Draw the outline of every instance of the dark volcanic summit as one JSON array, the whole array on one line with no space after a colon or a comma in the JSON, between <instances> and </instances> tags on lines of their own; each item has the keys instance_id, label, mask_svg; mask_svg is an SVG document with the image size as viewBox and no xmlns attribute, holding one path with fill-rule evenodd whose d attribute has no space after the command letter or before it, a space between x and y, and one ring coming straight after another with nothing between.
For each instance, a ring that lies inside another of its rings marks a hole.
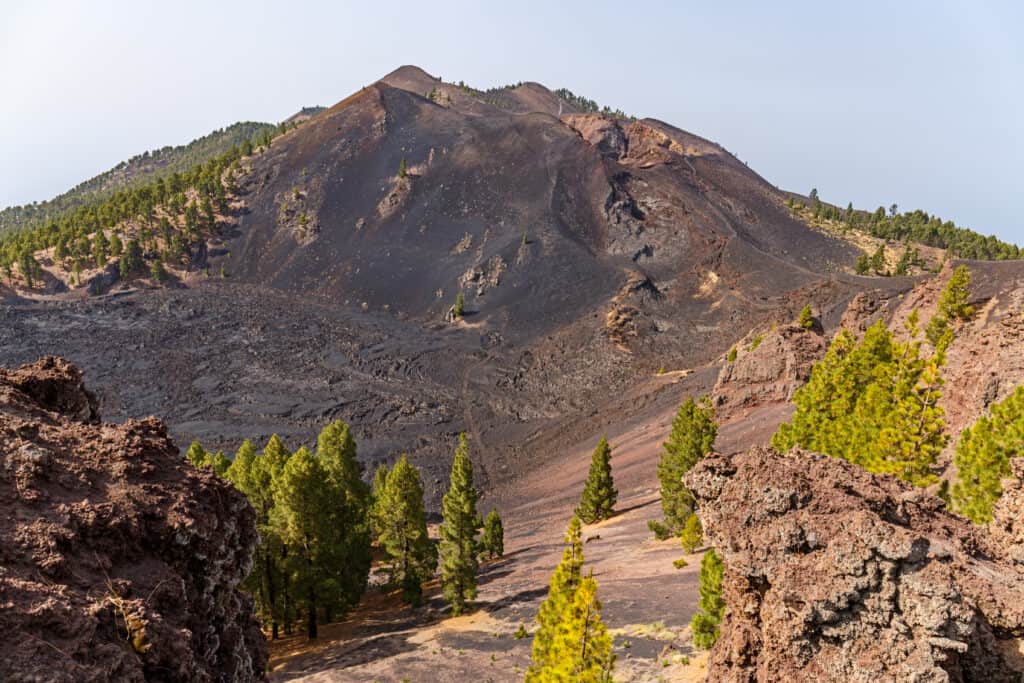
<instances>
[{"instance_id":1,"label":"dark volcanic summit","mask_svg":"<svg viewBox=\"0 0 1024 683\"><path fill-rule=\"evenodd\" d=\"M825 325L835 325L853 294L873 287L896 293L910 286L906 278L860 278L843 273L860 251L802 224L784 206L787 197L715 143L658 121L580 111L572 102L534 82L485 92L439 81L416 67L403 67L275 139L267 151L244 159L235 220L227 244L209 253L208 271L226 275L179 289L119 291L109 296L3 307L0 362L28 362L44 352L66 356L88 371L108 415L122 418L161 414L177 439L233 449L246 437L262 441L275 431L292 443L308 442L329 419L344 419L356 429L362 457L370 463L408 452L427 471L428 496L437 496L456 434L466 430L481 458L482 484L507 479L610 425L674 405L683 395L710 390L715 380L714 364L750 329L793 320L803 304L813 301ZM447 315L461 292L466 316L452 322Z\"/></svg>"},{"instance_id":2,"label":"dark volcanic summit","mask_svg":"<svg viewBox=\"0 0 1024 683\"><path fill-rule=\"evenodd\" d=\"M232 247L229 270L257 282L426 322L440 321L460 290L466 295L471 322L510 340L529 341L599 310L621 292L625 302L646 297L639 324L654 329L687 318L692 349L698 320L714 306L714 319L749 314L751 300L767 306L855 258L855 250L795 222L783 205L784 196L718 145L651 119L634 121L565 110L558 97L537 84L519 85L485 101L456 86L442 83L413 67L404 67L345 100L276 142L269 153L254 160L239 238ZM676 352L686 351L666 338L656 344Z\"/></svg>"}]
</instances>

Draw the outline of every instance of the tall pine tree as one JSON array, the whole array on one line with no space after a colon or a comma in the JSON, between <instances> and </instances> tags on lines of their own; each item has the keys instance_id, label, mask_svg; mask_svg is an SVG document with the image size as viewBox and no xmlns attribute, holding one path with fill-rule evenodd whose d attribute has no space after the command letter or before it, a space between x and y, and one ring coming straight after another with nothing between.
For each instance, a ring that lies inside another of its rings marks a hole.
<instances>
[{"instance_id":1,"label":"tall pine tree","mask_svg":"<svg viewBox=\"0 0 1024 683\"><path fill-rule=\"evenodd\" d=\"M307 618L307 636L311 639L318 638L318 615L321 585L331 568L331 561L335 549L331 547L334 537L331 521L330 508L332 502L325 472L318 459L305 448L300 448L288 461L274 483L275 505L272 512L272 518L280 536L288 548L287 567L295 589L301 597Z\"/></svg>"},{"instance_id":2,"label":"tall pine tree","mask_svg":"<svg viewBox=\"0 0 1024 683\"><path fill-rule=\"evenodd\" d=\"M611 683L615 659L612 649L612 639L600 617L601 603L596 597L597 583L591 574L581 580L561 618L561 622L556 632L552 649L553 656L549 664L537 672L532 680L540 682Z\"/></svg>"},{"instance_id":3,"label":"tall pine tree","mask_svg":"<svg viewBox=\"0 0 1024 683\"><path fill-rule=\"evenodd\" d=\"M664 516L664 523L649 522L649 526L660 539L679 534L695 507L695 499L683 483L682 478L697 462L713 450L717 432L713 410L706 398L697 403L690 397L682 405L673 421L669 438L663 445L663 451L657 470L661 486L661 504Z\"/></svg>"},{"instance_id":4,"label":"tall pine tree","mask_svg":"<svg viewBox=\"0 0 1024 683\"><path fill-rule=\"evenodd\" d=\"M440 528L441 579L444 597L449 604L453 615L459 615L466 611L470 602L476 598L478 561L476 550L476 534L483 524L476 510L477 492L473 483L473 472L466 435L462 432L456 449L451 472L450 486L442 501L443 521Z\"/></svg>"},{"instance_id":5,"label":"tall pine tree","mask_svg":"<svg viewBox=\"0 0 1024 683\"><path fill-rule=\"evenodd\" d=\"M393 468L389 471L377 502L379 533L378 542L386 557L391 583L401 587L404 601L417 606L422 602L422 583L431 577L437 565L437 549L428 536L423 499L423 489L419 472L408 461L403 454Z\"/></svg>"},{"instance_id":6,"label":"tall pine tree","mask_svg":"<svg viewBox=\"0 0 1024 683\"><path fill-rule=\"evenodd\" d=\"M382 463L375 469L371 490L371 505L369 515L369 520L372 533L374 538L378 538L381 532L380 512L379 501L382 499L387 480L389 469L387 465Z\"/></svg>"},{"instance_id":7,"label":"tall pine tree","mask_svg":"<svg viewBox=\"0 0 1024 683\"><path fill-rule=\"evenodd\" d=\"M935 312L926 328L926 339L937 349L945 349L952 341L953 335L950 323L956 320L968 320L973 314L973 307L967 304L970 293L970 272L966 266L961 265L954 270L941 295Z\"/></svg>"},{"instance_id":8,"label":"tall pine tree","mask_svg":"<svg viewBox=\"0 0 1024 683\"><path fill-rule=\"evenodd\" d=\"M557 654L554 646L563 616L570 608L582 578L583 552L583 544L581 536L581 522L575 515L570 521L564 540L566 546L561 559L550 580L548 596L540 606L537 618L538 626L532 643L531 666L526 675L527 683L539 683L548 679L542 677L544 671L557 665Z\"/></svg>"},{"instance_id":9,"label":"tall pine tree","mask_svg":"<svg viewBox=\"0 0 1024 683\"><path fill-rule=\"evenodd\" d=\"M611 469L611 448L603 434L593 453L588 476L583 489L580 502L576 509L576 514L584 523L589 524L611 517L617 498L617 492L614 486Z\"/></svg>"},{"instance_id":10,"label":"tall pine tree","mask_svg":"<svg viewBox=\"0 0 1024 683\"><path fill-rule=\"evenodd\" d=\"M324 428L318 437L317 456L326 476L330 497L330 507L327 513L336 535L331 541L331 550L338 555L332 561L336 569L322 588L322 602L326 610L325 617L330 621L357 605L365 590L371 562L370 544L371 534L369 519L370 499L370 488L362 479L362 466L357 459L357 447L348 425L340 421L335 421Z\"/></svg>"}]
</instances>

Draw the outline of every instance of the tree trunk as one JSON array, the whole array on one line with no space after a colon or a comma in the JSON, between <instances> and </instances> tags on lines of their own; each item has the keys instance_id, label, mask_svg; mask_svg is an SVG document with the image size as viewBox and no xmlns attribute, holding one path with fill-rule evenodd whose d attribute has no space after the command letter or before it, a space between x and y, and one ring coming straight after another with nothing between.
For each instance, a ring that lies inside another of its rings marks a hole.
<instances>
[{"instance_id":1,"label":"tree trunk","mask_svg":"<svg viewBox=\"0 0 1024 683\"><path fill-rule=\"evenodd\" d=\"M315 588L310 587L308 592L307 625L307 633L308 639L312 640L318 638L317 608L316 604L317 598Z\"/></svg>"},{"instance_id":2,"label":"tree trunk","mask_svg":"<svg viewBox=\"0 0 1024 683\"><path fill-rule=\"evenodd\" d=\"M291 609L292 611L291 599L288 580L285 580L283 594L284 629L285 635L289 637L292 633L292 626Z\"/></svg>"},{"instance_id":3,"label":"tree trunk","mask_svg":"<svg viewBox=\"0 0 1024 683\"><path fill-rule=\"evenodd\" d=\"M276 587L273 574L273 563L269 549L263 552L264 557L265 577L265 585L268 604L272 617L271 616L272 639L276 641L279 637L279 625L277 619L273 616L277 610L276 597Z\"/></svg>"}]
</instances>

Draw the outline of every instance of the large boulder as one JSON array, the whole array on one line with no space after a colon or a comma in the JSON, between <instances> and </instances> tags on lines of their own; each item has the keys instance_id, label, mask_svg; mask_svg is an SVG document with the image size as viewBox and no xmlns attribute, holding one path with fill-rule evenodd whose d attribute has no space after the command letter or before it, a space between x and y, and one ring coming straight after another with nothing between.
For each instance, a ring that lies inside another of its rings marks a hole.
<instances>
[{"instance_id":1,"label":"large boulder","mask_svg":"<svg viewBox=\"0 0 1024 683\"><path fill-rule=\"evenodd\" d=\"M1024 566L1020 565L1019 528L1022 498L1012 485L1000 505L1018 507L998 513L1006 530L1001 536L947 512L942 501L893 478L873 475L842 460L795 449L784 456L768 448L757 448L734 456L713 455L696 466L685 478L697 499L708 538L725 562L724 594L728 607L707 669L710 681L1021 681L1023 668L1019 649L1024 632Z\"/></svg>"},{"instance_id":2,"label":"large boulder","mask_svg":"<svg viewBox=\"0 0 1024 683\"><path fill-rule=\"evenodd\" d=\"M165 425L154 418L117 425L100 424L95 399L83 386L81 371L61 359L47 358L14 371L0 370L0 567L0 628L4 642L0 681L247 681L263 679L268 654L249 599L236 589L250 567L257 536L252 509L242 495L210 472L193 470L167 436Z\"/></svg>"}]
</instances>

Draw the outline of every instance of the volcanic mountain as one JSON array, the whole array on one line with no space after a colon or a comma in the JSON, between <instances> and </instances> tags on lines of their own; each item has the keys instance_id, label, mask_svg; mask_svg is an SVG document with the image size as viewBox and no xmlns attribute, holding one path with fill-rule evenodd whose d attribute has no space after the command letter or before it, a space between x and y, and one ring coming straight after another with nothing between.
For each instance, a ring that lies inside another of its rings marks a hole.
<instances>
[{"instance_id":1,"label":"volcanic mountain","mask_svg":"<svg viewBox=\"0 0 1024 683\"><path fill-rule=\"evenodd\" d=\"M888 296L913 284L906 278L861 278L849 272L860 251L850 243L809 227L786 207L788 197L719 145L656 120L580 110L579 102L533 82L486 92L444 82L407 65L276 138L266 151L245 158L227 238L209 246L204 269L227 277L190 280L188 288L122 289L88 299L80 290L47 302L4 308L4 363L27 362L42 352L65 355L87 370L110 416L163 415L177 438L234 448L242 438L266 439L271 433L306 441L330 418L352 422L367 462L393 458L405 450L436 476L435 496L457 432L468 431L483 457L483 476L506 479L611 424L678 401L681 394L710 390L717 370L705 370L751 329L793 319L804 304L813 303L827 326L834 325L855 293L878 288ZM96 339L118 339L118 353L108 353ZM449 315L457 298L463 302L464 316Z\"/></svg>"},{"instance_id":2,"label":"volcanic mountain","mask_svg":"<svg viewBox=\"0 0 1024 683\"><path fill-rule=\"evenodd\" d=\"M520 680L530 644L517 633L535 617L595 443L603 432L613 444L617 515L586 530L586 555L615 635L622 680L684 679L706 673L697 660L690 673L688 622L697 605L698 557L678 570L679 541L654 542L646 526L657 514L656 462L680 402L710 393L720 427L715 448L727 456L764 444L792 409L790 400L841 325L857 333L879 318L898 331L915 310L931 318L952 268L925 273L949 255L923 246L916 277L855 276L854 263L878 247L861 233L822 229L787 193L767 182L721 146L662 122L596 109L592 102L533 83L483 91L442 81L407 65L324 111L304 110L299 124L237 159L228 210L167 278L119 277L115 262L71 280L51 249L40 249L41 286L0 288L0 366L12 367L47 354L64 356L84 371L105 419L117 422L159 414L179 446L198 438L207 449L233 450L247 437L260 444L277 432L291 448L310 443L325 423L340 418L351 425L367 469L405 453L422 470L428 510L436 514L458 433L468 433L482 512L495 506L506 519L506 555L481 573L480 612L448 620L435 590L424 610L391 609L370 599L351 620L328 627L340 642L308 651L280 641L272 647L271 668L281 680L312 674L318 680L465 680L487 670L497 680ZM962 324L948 356L943 404L951 437L1024 380L1024 261L970 262L974 318ZM752 456L747 489L777 503L769 484L789 464ZM863 495L887 510L907 499L896 487L882 496L866 482ZM805 304L813 308L812 329L794 323ZM759 508L736 504L734 518L744 520ZM834 462L822 461L832 477L849 479ZM824 483L819 496L827 502L839 490ZM138 236L140 225L122 225L125 236ZM870 611L865 622L891 623Z\"/></svg>"}]
</instances>

